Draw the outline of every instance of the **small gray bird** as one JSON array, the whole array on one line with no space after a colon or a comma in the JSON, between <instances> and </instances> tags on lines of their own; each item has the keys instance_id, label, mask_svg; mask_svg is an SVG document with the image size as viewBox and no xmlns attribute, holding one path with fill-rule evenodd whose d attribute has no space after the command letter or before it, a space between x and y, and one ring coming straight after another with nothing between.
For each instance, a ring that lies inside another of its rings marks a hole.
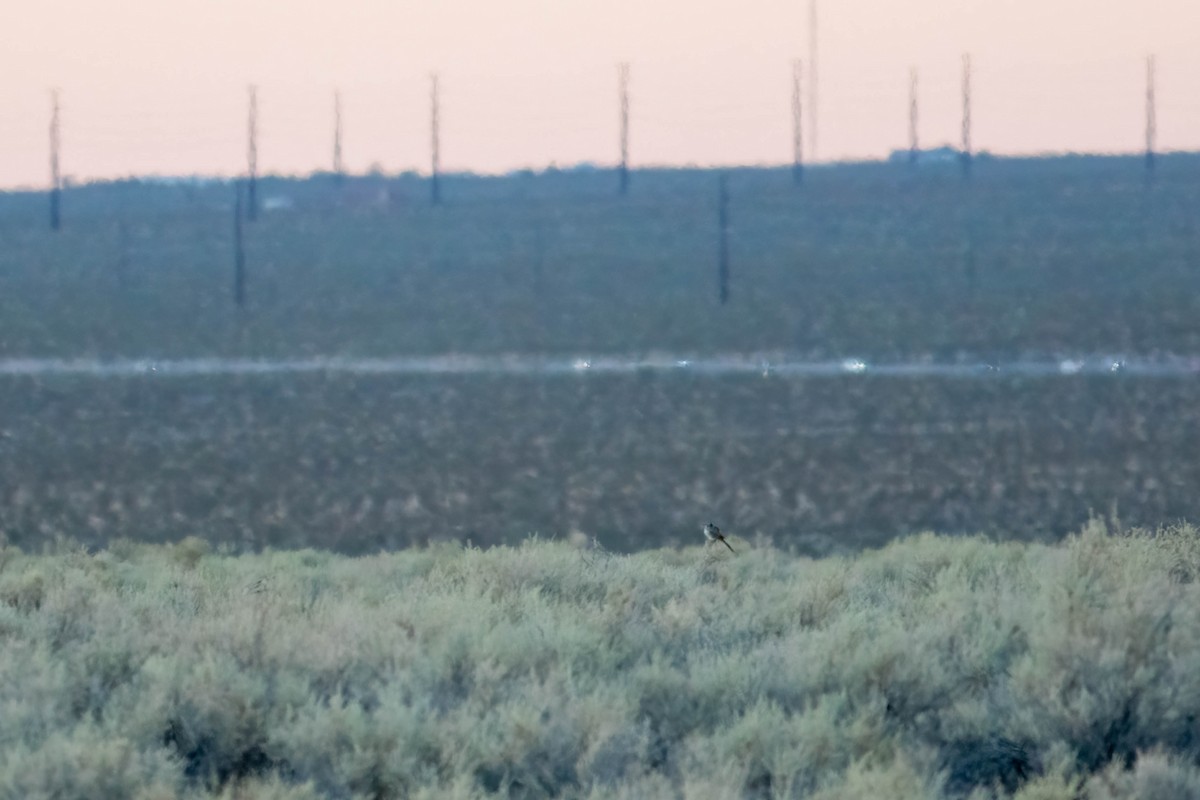
<instances>
[{"instance_id":1,"label":"small gray bird","mask_svg":"<svg viewBox=\"0 0 1200 800\"><path fill-rule=\"evenodd\" d=\"M737 553L727 541L720 531L719 527L710 522L704 526L703 531L707 541L710 543L715 541L719 541L729 548L732 553Z\"/></svg>"}]
</instances>

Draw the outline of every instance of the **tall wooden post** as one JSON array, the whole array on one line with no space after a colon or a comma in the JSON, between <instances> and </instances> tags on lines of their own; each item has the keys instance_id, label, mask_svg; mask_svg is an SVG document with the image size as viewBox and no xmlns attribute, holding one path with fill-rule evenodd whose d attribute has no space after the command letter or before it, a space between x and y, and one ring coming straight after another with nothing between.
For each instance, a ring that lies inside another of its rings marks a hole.
<instances>
[{"instance_id":1,"label":"tall wooden post","mask_svg":"<svg viewBox=\"0 0 1200 800\"><path fill-rule=\"evenodd\" d=\"M247 219L252 222L257 220L257 154L257 88L252 84L249 88L249 104L247 154L248 191L247 204Z\"/></svg>"},{"instance_id":2,"label":"tall wooden post","mask_svg":"<svg viewBox=\"0 0 1200 800\"><path fill-rule=\"evenodd\" d=\"M1156 130L1156 61L1154 55L1149 55L1146 62L1146 89L1145 112L1146 117L1145 146L1145 166L1147 182L1153 180L1155 170Z\"/></svg>"},{"instance_id":3,"label":"tall wooden post","mask_svg":"<svg viewBox=\"0 0 1200 800\"><path fill-rule=\"evenodd\" d=\"M242 185L241 180L235 180L234 229L234 284L233 289L235 304L240 309L244 307L245 301L245 259L243 239L243 208Z\"/></svg>"},{"instance_id":4,"label":"tall wooden post","mask_svg":"<svg viewBox=\"0 0 1200 800\"><path fill-rule=\"evenodd\" d=\"M51 91L52 109L49 133L50 139L50 176L51 180L50 193L50 226L52 230L57 231L61 229L61 191L62 183L60 171L60 129L59 96L58 89Z\"/></svg>"},{"instance_id":5,"label":"tall wooden post","mask_svg":"<svg viewBox=\"0 0 1200 800\"><path fill-rule=\"evenodd\" d=\"M971 58L969 54L964 54L962 61L962 142L960 155L963 175L964 180L970 180L973 155L971 133L972 120L971 111L972 100L971 95L972 81Z\"/></svg>"},{"instance_id":6,"label":"tall wooden post","mask_svg":"<svg viewBox=\"0 0 1200 800\"><path fill-rule=\"evenodd\" d=\"M810 0L809 17L809 68L808 72L809 86L810 160L815 161L818 156L818 40L818 17L817 0Z\"/></svg>"},{"instance_id":7,"label":"tall wooden post","mask_svg":"<svg viewBox=\"0 0 1200 800\"><path fill-rule=\"evenodd\" d=\"M630 119L629 87L630 69L628 63L620 63L619 68L620 137L619 193L623 196L628 193L629 179L629 133Z\"/></svg>"},{"instance_id":8,"label":"tall wooden post","mask_svg":"<svg viewBox=\"0 0 1200 800\"><path fill-rule=\"evenodd\" d=\"M916 66L910 68L909 118L909 167L916 167L918 162L919 154L918 125L918 74Z\"/></svg>"},{"instance_id":9,"label":"tall wooden post","mask_svg":"<svg viewBox=\"0 0 1200 800\"><path fill-rule=\"evenodd\" d=\"M718 298L721 305L727 304L730 295L729 286L730 275L729 252L729 197L727 176L723 171L719 177L718 194L718 216L719 238L718 265Z\"/></svg>"},{"instance_id":10,"label":"tall wooden post","mask_svg":"<svg viewBox=\"0 0 1200 800\"><path fill-rule=\"evenodd\" d=\"M333 153L333 170L336 178L339 183L344 179L344 168L342 148L342 104L340 91L334 90L334 130Z\"/></svg>"},{"instance_id":11,"label":"tall wooden post","mask_svg":"<svg viewBox=\"0 0 1200 800\"><path fill-rule=\"evenodd\" d=\"M431 203L438 206L441 202L440 181L440 112L439 79L435 72L431 77Z\"/></svg>"},{"instance_id":12,"label":"tall wooden post","mask_svg":"<svg viewBox=\"0 0 1200 800\"><path fill-rule=\"evenodd\" d=\"M802 84L802 62L798 59L793 61L792 104L793 128L793 182L799 186L803 181L804 169L802 115L802 102L801 98Z\"/></svg>"}]
</instances>

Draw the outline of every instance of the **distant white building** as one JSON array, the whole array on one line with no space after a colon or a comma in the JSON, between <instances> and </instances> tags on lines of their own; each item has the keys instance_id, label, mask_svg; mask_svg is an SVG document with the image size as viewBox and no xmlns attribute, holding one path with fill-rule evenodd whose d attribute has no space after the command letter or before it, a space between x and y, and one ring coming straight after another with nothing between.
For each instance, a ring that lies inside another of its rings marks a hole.
<instances>
[{"instance_id":1,"label":"distant white building","mask_svg":"<svg viewBox=\"0 0 1200 800\"><path fill-rule=\"evenodd\" d=\"M265 198L262 202L262 209L267 212L289 210L293 208L294 202L290 196L282 195L273 195Z\"/></svg>"},{"instance_id":2,"label":"distant white building","mask_svg":"<svg viewBox=\"0 0 1200 800\"><path fill-rule=\"evenodd\" d=\"M947 144L936 148L917 150L917 160L919 164L955 163L962 157L962 151ZM911 157L911 152L908 148L893 150L888 157L889 163L907 163Z\"/></svg>"}]
</instances>

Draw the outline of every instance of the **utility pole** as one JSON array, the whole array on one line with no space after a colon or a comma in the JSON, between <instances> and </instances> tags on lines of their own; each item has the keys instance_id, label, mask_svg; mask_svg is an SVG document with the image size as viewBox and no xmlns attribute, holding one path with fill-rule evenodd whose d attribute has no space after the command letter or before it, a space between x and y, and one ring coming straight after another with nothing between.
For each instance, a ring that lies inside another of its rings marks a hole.
<instances>
[{"instance_id":1,"label":"utility pole","mask_svg":"<svg viewBox=\"0 0 1200 800\"><path fill-rule=\"evenodd\" d=\"M1155 55L1149 55L1146 62L1146 105L1145 162L1146 178L1148 182L1153 180L1155 168L1156 128L1156 98L1155 94L1156 70Z\"/></svg>"},{"instance_id":2,"label":"utility pole","mask_svg":"<svg viewBox=\"0 0 1200 800\"><path fill-rule=\"evenodd\" d=\"M59 96L58 89L51 90L52 109L49 133L50 141L50 171L51 175L50 202L50 228L55 231L60 230L61 224L60 208L62 183L60 171L60 127Z\"/></svg>"},{"instance_id":3,"label":"utility pole","mask_svg":"<svg viewBox=\"0 0 1200 800\"><path fill-rule=\"evenodd\" d=\"M622 196L628 194L629 176L629 114L630 110L629 93L630 68L628 62L623 62L618 67L619 87L620 119L620 144L619 191Z\"/></svg>"},{"instance_id":4,"label":"utility pole","mask_svg":"<svg viewBox=\"0 0 1200 800\"><path fill-rule=\"evenodd\" d=\"M802 63L800 59L793 60L792 105L793 127L793 182L798 185L802 184L804 170L803 155L802 103L801 99L802 77Z\"/></svg>"},{"instance_id":5,"label":"utility pole","mask_svg":"<svg viewBox=\"0 0 1200 800\"><path fill-rule=\"evenodd\" d=\"M250 85L249 90L248 144L247 157L248 187L248 208L247 219L252 222L257 220L257 91L256 86Z\"/></svg>"},{"instance_id":6,"label":"utility pole","mask_svg":"<svg viewBox=\"0 0 1200 800\"><path fill-rule=\"evenodd\" d=\"M718 195L718 218L719 238L718 261L718 297L720 305L725 305L729 299L729 209L729 200L727 174L723 172L719 176Z\"/></svg>"},{"instance_id":7,"label":"utility pole","mask_svg":"<svg viewBox=\"0 0 1200 800\"><path fill-rule=\"evenodd\" d=\"M235 180L234 229L234 300L238 309L244 308L245 300L245 260L243 238L243 209L242 184L241 180Z\"/></svg>"},{"instance_id":8,"label":"utility pole","mask_svg":"<svg viewBox=\"0 0 1200 800\"><path fill-rule=\"evenodd\" d=\"M341 183L344 178L344 170L342 150L342 107L340 91L334 90L334 133L333 156L333 169L337 182Z\"/></svg>"},{"instance_id":9,"label":"utility pole","mask_svg":"<svg viewBox=\"0 0 1200 800\"><path fill-rule=\"evenodd\" d=\"M441 203L440 184L440 113L439 80L437 73L432 73L431 78L431 203L436 206Z\"/></svg>"},{"instance_id":10,"label":"utility pole","mask_svg":"<svg viewBox=\"0 0 1200 800\"><path fill-rule=\"evenodd\" d=\"M809 49L809 104L810 134L810 160L815 161L818 156L818 126L817 122L818 102L818 27L817 0L810 0L809 31L810 36Z\"/></svg>"},{"instance_id":11,"label":"utility pole","mask_svg":"<svg viewBox=\"0 0 1200 800\"><path fill-rule=\"evenodd\" d=\"M971 90L972 86L971 59L970 54L964 54L962 61L962 147L960 155L964 180L970 180L973 155L971 137Z\"/></svg>"},{"instance_id":12,"label":"utility pole","mask_svg":"<svg viewBox=\"0 0 1200 800\"><path fill-rule=\"evenodd\" d=\"M910 70L909 117L909 165L914 168L917 166L919 154L918 125L918 71L914 65Z\"/></svg>"}]
</instances>

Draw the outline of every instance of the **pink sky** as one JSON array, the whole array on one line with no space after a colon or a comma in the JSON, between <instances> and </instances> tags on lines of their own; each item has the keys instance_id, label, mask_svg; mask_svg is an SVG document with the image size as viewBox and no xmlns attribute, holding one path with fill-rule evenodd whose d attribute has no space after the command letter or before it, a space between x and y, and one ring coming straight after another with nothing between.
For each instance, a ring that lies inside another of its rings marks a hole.
<instances>
[{"instance_id":1,"label":"pink sky","mask_svg":"<svg viewBox=\"0 0 1200 800\"><path fill-rule=\"evenodd\" d=\"M808 55L808 0L238 0L47 0L4 4L0 19L7 43L0 53L0 186L46 184L50 86L62 91L63 173L81 179L139 174L234 174L245 166L246 85L259 85L261 172L302 173L331 166L333 89L343 93L345 162L350 171L428 169L428 74L442 75L443 168L486 172L588 161L611 164L617 157L616 64L627 59L632 69L632 161L636 165L784 163L791 158L790 61ZM819 159L874 158L906 144L908 66L920 69L922 145L958 142L960 56L970 50L975 65L974 145L1002 153L1139 150L1143 142L1144 57L1157 54L1160 149L1200 149L1200 3L1182 0L820 0Z\"/></svg>"}]
</instances>

